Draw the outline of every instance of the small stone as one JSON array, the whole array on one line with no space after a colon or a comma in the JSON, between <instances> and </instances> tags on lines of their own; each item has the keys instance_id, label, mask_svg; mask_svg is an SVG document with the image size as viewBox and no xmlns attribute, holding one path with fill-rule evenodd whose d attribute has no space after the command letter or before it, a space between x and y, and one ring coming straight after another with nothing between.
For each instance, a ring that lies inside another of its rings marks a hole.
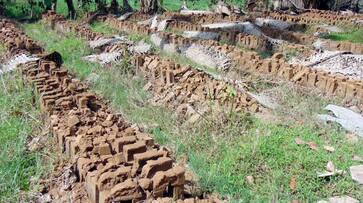
<instances>
[{"instance_id":1,"label":"small stone","mask_svg":"<svg viewBox=\"0 0 363 203\"><path fill-rule=\"evenodd\" d=\"M353 180L357 181L359 184L363 185L363 165L358 165L356 166L351 166L350 169L351 175Z\"/></svg>"}]
</instances>

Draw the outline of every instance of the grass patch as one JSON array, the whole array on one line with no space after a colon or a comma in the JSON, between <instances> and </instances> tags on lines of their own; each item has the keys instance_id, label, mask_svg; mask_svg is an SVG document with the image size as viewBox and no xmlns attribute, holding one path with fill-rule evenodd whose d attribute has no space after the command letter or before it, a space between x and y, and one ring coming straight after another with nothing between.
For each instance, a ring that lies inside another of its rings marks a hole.
<instances>
[{"instance_id":1,"label":"grass patch","mask_svg":"<svg viewBox=\"0 0 363 203\"><path fill-rule=\"evenodd\" d=\"M332 33L326 36L325 38L330 39L336 41L348 41L354 43L358 43L363 44L363 30L361 29L357 30L351 31L350 32L340 33Z\"/></svg>"},{"instance_id":2,"label":"grass patch","mask_svg":"<svg viewBox=\"0 0 363 203\"><path fill-rule=\"evenodd\" d=\"M6 53L6 49L5 45L1 44L0 45L0 56L4 55Z\"/></svg>"},{"instance_id":3,"label":"grass patch","mask_svg":"<svg viewBox=\"0 0 363 203\"><path fill-rule=\"evenodd\" d=\"M35 182L48 171L48 165L43 162L45 156L43 152L29 152L27 149L27 141L33 133L41 132L37 126L41 127L42 124L35 120L40 117L40 113L38 109L38 104L32 102L33 94L31 88L23 85L20 74L6 74L0 77L1 82L0 95L0 202L29 202L27 192L34 191L38 188L31 184L31 179Z\"/></svg>"},{"instance_id":4,"label":"grass patch","mask_svg":"<svg viewBox=\"0 0 363 203\"><path fill-rule=\"evenodd\" d=\"M91 29L95 32L97 32L110 35L114 35L119 33L120 32L110 26L102 22L96 21L91 24Z\"/></svg>"},{"instance_id":5,"label":"grass patch","mask_svg":"<svg viewBox=\"0 0 363 203\"><path fill-rule=\"evenodd\" d=\"M194 125L188 125L181 123L169 109L151 106L147 99L151 96L141 88L146 84L142 76L135 75L132 67L127 61L109 68L94 68L98 65L90 64L83 65L79 57L64 57L66 65L78 76L83 78L92 73L99 75L99 79L90 87L95 91L109 100L117 111L121 111L127 119L147 128L153 135L156 141L173 149L178 159L187 159L190 168L198 175L200 184L204 191L215 191L235 202L289 202L295 199L307 202L312 202L327 197L338 195L349 195L358 199L363 199L363 192L358 184L351 180L349 173L345 175L334 177L329 180L316 178L316 172L325 170L325 166L328 161L333 161L337 168L347 170L353 163L351 159L352 155L363 156L362 140L356 143L348 143L344 138L343 130L334 125L316 125L312 126L294 122L267 122L248 114L227 113L209 114L202 120ZM74 55L80 56L89 52L84 41L76 38L72 35L60 37L40 24L26 26L27 33L34 38L45 43L47 49L56 47L60 50L71 50ZM297 146L294 141L296 137L315 142L320 146L318 151L311 150L306 146ZM295 191L290 189L289 184L292 177L296 178L298 184ZM329 145L335 148L337 152L329 153L321 149L325 145ZM255 184L248 184L245 178L250 175L255 178ZM291 101L291 105L299 105L298 101ZM74 43L66 43L69 39Z\"/></svg>"}]
</instances>

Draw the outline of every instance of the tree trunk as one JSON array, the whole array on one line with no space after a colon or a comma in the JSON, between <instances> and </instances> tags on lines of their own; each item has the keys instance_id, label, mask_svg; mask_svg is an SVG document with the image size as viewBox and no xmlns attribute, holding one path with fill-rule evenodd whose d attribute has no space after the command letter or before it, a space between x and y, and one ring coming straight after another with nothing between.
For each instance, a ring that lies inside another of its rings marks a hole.
<instances>
[{"instance_id":1,"label":"tree trunk","mask_svg":"<svg viewBox=\"0 0 363 203\"><path fill-rule=\"evenodd\" d=\"M120 13L119 12L119 5L117 1L118 0L112 0L111 3L110 8L110 12L114 14Z\"/></svg>"},{"instance_id":2,"label":"tree trunk","mask_svg":"<svg viewBox=\"0 0 363 203\"><path fill-rule=\"evenodd\" d=\"M57 9L57 0L52 0L51 9L52 11L56 11Z\"/></svg>"},{"instance_id":3,"label":"tree trunk","mask_svg":"<svg viewBox=\"0 0 363 203\"><path fill-rule=\"evenodd\" d=\"M104 0L95 0L95 1L97 5L97 9L99 13L105 13L107 12L106 5Z\"/></svg>"},{"instance_id":4,"label":"tree trunk","mask_svg":"<svg viewBox=\"0 0 363 203\"><path fill-rule=\"evenodd\" d=\"M158 12L159 8L159 4L158 0L141 0L141 9L140 9L142 13L149 14L154 14Z\"/></svg>"},{"instance_id":5,"label":"tree trunk","mask_svg":"<svg viewBox=\"0 0 363 203\"><path fill-rule=\"evenodd\" d=\"M73 2L72 0L66 0L66 2L68 9L68 17L72 19L75 19L76 17L76 12L74 7Z\"/></svg>"},{"instance_id":6,"label":"tree trunk","mask_svg":"<svg viewBox=\"0 0 363 203\"><path fill-rule=\"evenodd\" d=\"M123 13L132 12L133 10L128 1L129 0L123 0L123 7L122 5L123 12L122 10Z\"/></svg>"}]
</instances>

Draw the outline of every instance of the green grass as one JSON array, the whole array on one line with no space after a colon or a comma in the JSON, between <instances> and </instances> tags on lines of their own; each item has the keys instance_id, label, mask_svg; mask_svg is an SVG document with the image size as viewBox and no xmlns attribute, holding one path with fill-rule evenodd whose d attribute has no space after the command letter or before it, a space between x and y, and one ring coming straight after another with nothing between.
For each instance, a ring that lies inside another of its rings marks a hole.
<instances>
[{"instance_id":1,"label":"green grass","mask_svg":"<svg viewBox=\"0 0 363 203\"><path fill-rule=\"evenodd\" d=\"M56 48L65 54L64 58L66 66L79 77L85 78L92 73L99 75L99 79L91 86L92 90L100 94L109 100L116 111L120 111L129 121L139 124L153 134L157 142L172 148L178 160L187 160L189 166L198 176L200 185L204 191L217 192L225 197L229 197L232 202L289 202L295 198L305 202L313 202L323 198L338 195L349 195L363 201L363 192L358 184L351 180L349 173L326 180L317 178L315 172L324 171L328 161L333 161L337 168L347 170L353 163L351 159L353 155L363 156L362 140L356 143L349 143L344 138L344 131L335 125L308 125L294 120L269 122L251 115L231 112L224 113L212 112L199 122L193 125L184 123L173 114L172 110L161 107L153 107L148 101L150 94L141 89L145 83L142 76L135 74L133 68L127 60L120 64L106 69L93 64L84 64L79 57L90 52L85 42L72 36L60 36L39 24L26 25L26 32L35 39L44 43L46 48L52 50ZM311 100L300 100L305 95L298 93L291 95L286 94L282 99L286 102L286 109L292 108L307 108L303 103ZM318 151L311 150L306 146L297 146L294 141L297 136L307 141L314 141L320 146ZM297 189L293 192L289 187L289 182L293 176L297 178ZM333 153L328 153L322 149L323 145L331 145L337 150ZM255 183L251 185L246 182L246 176L250 175L255 178ZM305 105L318 105L323 106L325 102L319 101L315 103L308 103ZM65 50L78 56L68 56ZM315 123L313 118L308 113L311 123Z\"/></svg>"},{"instance_id":2,"label":"green grass","mask_svg":"<svg viewBox=\"0 0 363 203\"><path fill-rule=\"evenodd\" d=\"M30 179L36 182L41 176L45 174L47 165L43 162L44 154L41 152L29 152L27 149L27 143L32 134L40 132L39 128L42 124L35 120L40 117L40 113L38 109L38 104L32 102L33 95L30 86L24 86L19 73L14 74L12 73L0 76L1 89L0 87L0 202L27 202L27 196L24 192L36 190L36 186L31 183Z\"/></svg>"},{"instance_id":3,"label":"green grass","mask_svg":"<svg viewBox=\"0 0 363 203\"><path fill-rule=\"evenodd\" d=\"M356 30L344 33L332 33L325 37L328 39L330 39L336 41L348 41L350 42L363 44L363 31L361 28L360 30Z\"/></svg>"},{"instance_id":4,"label":"green grass","mask_svg":"<svg viewBox=\"0 0 363 203\"><path fill-rule=\"evenodd\" d=\"M109 35L114 35L119 33L120 32L115 29L111 27L104 23L96 21L91 24L91 28L93 31Z\"/></svg>"},{"instance_id":5,"label":"green grass","mask_svg":"<svg viewBox=\"0 0 363 203\"><path fill-rule=\"evenodd\" d=\"M0 44L0 57L5 54L6 50L6 47L2 44Z\"/></svg>"}]
</instances>

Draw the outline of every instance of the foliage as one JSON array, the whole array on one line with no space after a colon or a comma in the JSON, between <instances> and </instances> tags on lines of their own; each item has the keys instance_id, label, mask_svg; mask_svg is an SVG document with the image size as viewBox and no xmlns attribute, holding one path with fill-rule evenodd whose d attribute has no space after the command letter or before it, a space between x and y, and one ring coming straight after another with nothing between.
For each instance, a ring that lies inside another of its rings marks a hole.
<instances>
[{"instance_id":1,"label":"foliage","mask_svg":"<svg viewBox=\"0 0 363 203\"><path fill-rule=\"evenodd\" d=\"M363 30L361 29L351 31L342 33L332 33L324 37L326 38L337 41L350 41L350 42L363 44Z\"/></svg>"}]
</instances>

